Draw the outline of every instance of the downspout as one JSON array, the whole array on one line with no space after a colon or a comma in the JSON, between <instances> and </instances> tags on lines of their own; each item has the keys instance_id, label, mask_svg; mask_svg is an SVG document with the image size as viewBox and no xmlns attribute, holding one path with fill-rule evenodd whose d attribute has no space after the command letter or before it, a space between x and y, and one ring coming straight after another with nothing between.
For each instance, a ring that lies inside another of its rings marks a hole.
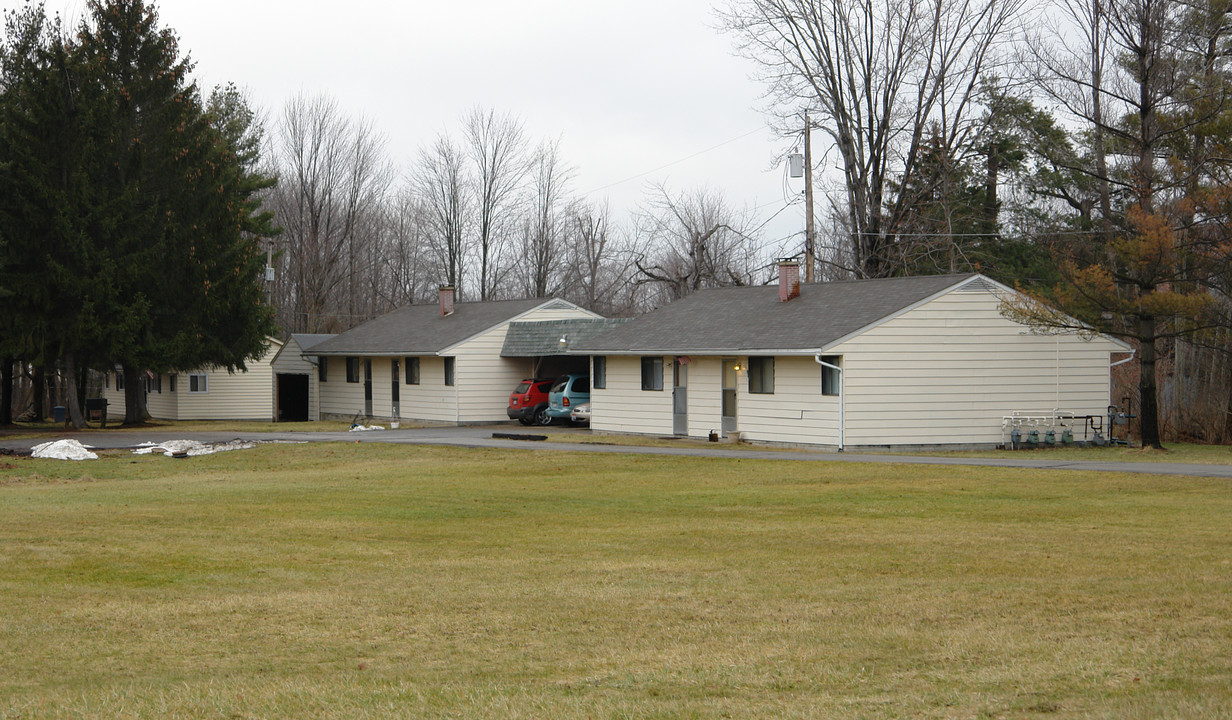
<instances>
[{"instance_id":1,"label":"downspout","mask_svg":"<svg viewBox=\"0 0 1232 720\"><path fill-rule=\"evenodd\" d=\"M1122 360L1110 363L1109 390L1109 405L1112 405L1113 395L1112 387L1113 381L1111 374L1111 368L1127 363L1134 359L1136 354L1136 348L1131 348L1129 351L1129 357ZM1109 428L1109 433L1111 433L1111 428Z\"/></svg>"},{"instance_id":2,"label":"downspout","mask_svg":"<svg viewBox=\"0 0 1232 720\"><path fill-rule=\"evenodd\" d=\"M839 373L839 436L838 451L843 453L845 445L845 379L842 367L823 361L819 352L814 358L817 363L823 367L835 370Z\"/></svg>"}]
</instances>

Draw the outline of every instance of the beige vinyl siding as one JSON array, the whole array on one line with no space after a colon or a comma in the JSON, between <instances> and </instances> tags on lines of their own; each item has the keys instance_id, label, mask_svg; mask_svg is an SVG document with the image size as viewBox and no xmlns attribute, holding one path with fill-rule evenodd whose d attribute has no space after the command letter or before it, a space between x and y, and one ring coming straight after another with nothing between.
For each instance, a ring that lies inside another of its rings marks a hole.
<instances>
[{"instance_id":1,"label":"beige vinyl siding","mask_svg":"<svg viewBox=\"0 0 1232 720\"><path fill-rule=\"evenodd\" d=\"M508 329L508 323L456 347L453 352L457 359L455 380L458 393L458 420L464 422L503 421L508 419L506 411L509 395L521 379L531 376L533 363L528 359L499 357Z\"/></svg>"},{"instance_id":2,"label":"beige vinyl siding","mask_svg":"<svg viewBox=\"0 0 1232 720\"><path fill-rule=\"evenodd\" d=\"M170 392L170 374L162 374L162 392L149 392L146 399L147 410L152 418L174 420L255 420L268 421L273 419L274 397L273 373L270 363L281 345L273 340L260 360L248 363L247 371L233 374L218 368L177 373L176 393ZM112 373L110 385L104 392L109 403L108 418L123 418L126 408L124 391L115 389L115 373ZM208 393L189 393L189 374L207 374Z\"/></svg>"},{"instance_id":3,"label":"beige vinyl siding","mask_svg":"<svg viewBox=\"0 0 1232 720\"><path fill-rule=\"evenodd\" d=\"M813 358L778 356L774 363L774 392L770 394L750 393L748 387L748 358L741 358L742 369L737 380L737 428L744 439L800 444L838 445L838 397L821 395L821 369Z\"/></svg>"},{"instance_id":4,"label":"beige vinyl siding","mask_svg":"<svg viewBox=\"0 0 1232 720\"><path fill-rule=\"evenodd\" d=\"M170 393L170 379L168 374L162 374L161 379L161 392L150 391L146 398L147 411L151 418L171 420L179 419L177 412L177 398L180 393L179 385L177 380L177 393Z\"/></svg>"},{"instance_id":5,"label":"beige vinyl siding","mask_svg":"<svg viewBox=\"0 0 1232 720\"><path fill-rule=\"evenodd\" d=\"M308 381L309 405L308 403L309 420L315 421L319 419L320 405L319 406L318 370L317 366L302 356L302 349L294 339L288 339L286 346L278 356L271 364L273 376L273 383L271 387L272 397L277 399L277 381L276 376L280 374L307 375Z\"/></svg>"},{"instance_id":6,"label":"beige vinyl siding","mask_svg":"<svg viewBox=\"0 0 1232 720\"><path fill-rule=\"evenodd\" d=\"M444 357L424 356L420 358L420 385L405 385L405 374L402 378L400 406L401 418L451 423L457 422L457 385L452 387L444 385ZM405 372L405 361L403 361L403 372Z\"/></svg>"},{"instance_id":7,"label":"beige vinyl siding","mask_svg":"<svg viewBox=\"0 0 1232 720\"><path fill-rule=\"evenodd\" d=\"M595 430L613 432L670 435L673 431L671 376L671 356L664 357L664 389L660 391L642 391L641 386L641 356L607 355L607 388L600 390L592 389L591 397L592 411L591 427Z\"/></svg>"},{"instance_id":8,"label":"beige vinyl siding","mask_svg":"<svg viewBox=\"0 0 1232 720\"><path fill-rule=\"evenodd\" d=\"M107 410L109 422L114 421L119 422L123 420L125 416L126 407L125 394L124 390L118 389L116 387L117 376L122 374L113 370L109 375L108 380L104 387L103 396L108 402L108 406Z\"/></svg>"},{"instance_id":9,"label":"beige vinyl siding","mask_svg":"<svg viewBox=\"0 0 1232 720\"><path fill-rule=\"evenodd\" d=\"M722 391L721 358L693 356L688 364L687 389L688 436L706 438L712 430L721 430ZM670 370L665 370L665 374L670 376ZM670 395L670 388L664 390Z\"/></svg>"},{"instance_id":10,"label":"beige vinyl siding","mask_svg":"<svg viewBox=\"0 0 1232 720\"><path fill-rule=\"evenodd\" d=\"M361 383L347 383L346 378L346 357L322 357L321 362L327 363L327 381L319 384L320 413L325 416L336 416L350 418L364 413L364 393L362 379L362 358L361 362Z\"/></svg>"},{"instance_id":11,"label":"beige vinyl siding","mask_svg":"<svg viewBox=\"0 0 1232 720\"><path fill-rule=\"evenodd\" d=\"M178 420L210 420L225 419L270 421L274 419L273 374L270 363L279 346L271 344L266 353L259 361L249 363L246 372L229 373L224 369L215 368L204 371L207 376L207 393L189 393L189 375L194 373L180 373L177 382L177 388ZM164 379L164 395L169 386Z\"/></svg>"},{"instance_id":12,"label":"beige vinyl siding","mask_svg":"<svg viewBox=\"0 0 1232 720\"><path fill-rule=\"evenodd\" d=\"M1003 442L1002 418L1015 412L1046 415L1058 410L1079 415L1105 414L1109 399L1109 354L1121 348L1105 338L1085 340L1075 335L1039 336L999 315L999 300L989 292L954 292L926 304L826 352L844 356L847 445L987 444Z\"/></svg>"}]
</instances>

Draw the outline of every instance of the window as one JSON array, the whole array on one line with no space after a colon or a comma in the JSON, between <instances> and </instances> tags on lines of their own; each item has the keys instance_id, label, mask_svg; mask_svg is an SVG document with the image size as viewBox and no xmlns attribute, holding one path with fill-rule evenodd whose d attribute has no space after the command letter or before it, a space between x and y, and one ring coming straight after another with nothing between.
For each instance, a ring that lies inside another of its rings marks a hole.
<instances>
[{"instance_id":1,"label":"window","mask_svg":"<svg viewBox=\"0 0 1232 720\"><path fill-rule=\"evenodd\" d=\"M169 390L171 393L175 393L177 389L177 382L178 374L169 374Z\"/></svg>"},{"instance_id":2,"label":"window","mask_svg":"<svg viewBox=\"0 0 1232 720\"><path fill-rule=\"evenodd\" d=\"M123 390L125 389L123 372L118 372L114 375L116 380L115 385L116 390Z\"/></svg>"},{"instance_id":3,"label":"window","mask_svg":"<svg viewBox=\"0 0 1232 720\"><path fill-rule=\"evenodd\" d=\"M188 374L188 393L208 393L208 378L206 374Z\"/></svg>"},{"instance_id":4,"label":"window","mask_svg":"<svg viewBox=\"0 0 1232 720\"><path fill-rule=\"evenodd\" d=\"M110 389L110 381L111 373L104 372L104 389Z\"/></svg>"},{"instance_id":5,"label":"window","mask_svg":"<svg viewBox=\"0 0 1232 720\"><path fill-rule=\"evenodd\" d=\"M642 357L641 362L641 382L642 390L654 390L661 391L663 388L663 357Z\"/></svg>"},{"instance_id":6,"label":"window","mask_svg":"<svg viewBox=\"0 0 1232 720\"><path fill-rule=\"evenodd\" d=\"M346 381L349 383L360 383L360 369L359 358L355 357L346 357Z\"/></svg>"},{"instance_id":7,"label":"window","mask_svg":"<svg viewBox=\"0 0 1232 720\"><path fill-rule=\"evenodd\" d=\"M444 384L447 386L455 386L455 357L444 357Z\"/></svg>"},{"instance_id":8,"label":"window","mask_svg":"<svg viewBox=\"0 0 1232 720\"><path fill-rule=\"evenodd\" d=\"M823 395L832 396L836 396L840 394L841 381L841 371L832 367L821 365L821 389ZM831 356L822 356L821 360L831 365L842 367L841 356L833 355Z\"/></svg>"},{"instance_id":9,"label":"window","mask_svg":"<svg viewBox=\"0 0 1232 720\"><path fill-rule=\"evenodd\" d=\"M318 365L317 364L318 375L318 382L327 382L328 370L328 357L317 357Z\"/></svg>"},{"instance_id":10,"label":"window","mask_svg":"<svg viewBox=\"0 0 1232 720\"><path fill-rule=\"evenodd\" d=\"M147 375L147 392L161 394L162 390L162 374L156 374L154 375Z\"/></svg>"},{"instance_id":11,"label":"window","mask_svg":"<svg viewBox=\"0 0 1232 720\"><path fill-rule=\"evenodd\" d=\"M756 394L774 394L774 357L750 357L748 369L749 392Z\"/></svg>"},{"instance_id":12,"label":"window","mask_svg":"<svg viewBox=\"0 0 1232 720\"><path fill-rule=\"evenodd\" d=\"M593 361L592 380L594 389L606 389L606 356L594 356Z\"/></svg>"},{"instance_id":13,"label":"window","mask_svg":"<svg viewBox=\"0 0 1232 720\"><path fill-rule=\"evenodd\" d=\"M405 383L409 385L416 385L420 384L420 358L416 357L407 357L405 360L406 373L405 371Z\"/></svg>"}]
</instances>

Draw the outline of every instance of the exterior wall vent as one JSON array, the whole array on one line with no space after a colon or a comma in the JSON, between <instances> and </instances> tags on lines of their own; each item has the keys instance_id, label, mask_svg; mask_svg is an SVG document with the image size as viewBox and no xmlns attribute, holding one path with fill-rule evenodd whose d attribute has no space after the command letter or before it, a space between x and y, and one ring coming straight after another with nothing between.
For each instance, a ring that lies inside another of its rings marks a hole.
<instances>
[{"instance_id":1,"label":"exterior wall vent","mask_svg":"<svg viewBox=\"0 0 1232 720\"><path fill-rule=\"evenodd\" d=\"M1000 289L995 283L983 278L978 278L957 289L955 292L960 293L997 293Z\"/></svg>"}]
</instances>

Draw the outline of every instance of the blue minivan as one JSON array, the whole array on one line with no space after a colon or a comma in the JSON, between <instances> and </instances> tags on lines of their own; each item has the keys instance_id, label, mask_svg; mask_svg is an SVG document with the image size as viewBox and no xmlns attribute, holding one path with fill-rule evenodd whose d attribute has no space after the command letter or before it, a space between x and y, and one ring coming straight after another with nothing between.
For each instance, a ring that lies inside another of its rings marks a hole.
<instances>
[{"instance_id":1,"label":"blue minivan","mask_svg":"<svg viewBox=\"0 0 1232 720\"><path fill-rule=\"evenodd\" d=\"M549 391L549 402L547 410L547 415L552 418L558 418L569 419L573 408L580 404L590 402L590 385L589 376L585 374L568 374L557 379Z\"/></svg>"}]
</instances>

